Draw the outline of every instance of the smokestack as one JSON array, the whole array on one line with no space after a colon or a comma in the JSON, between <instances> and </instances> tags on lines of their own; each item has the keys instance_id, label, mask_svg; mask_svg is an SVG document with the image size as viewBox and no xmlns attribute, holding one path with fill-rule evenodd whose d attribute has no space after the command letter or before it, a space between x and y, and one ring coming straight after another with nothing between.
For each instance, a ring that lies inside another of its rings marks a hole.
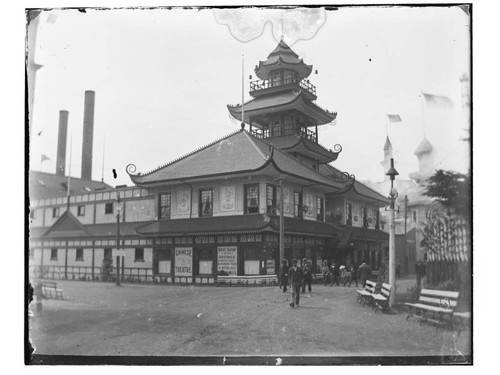
<instances>
[{"instance_id":1,"label":"smokestack","mask_svg":"<svg viewBox=\"0 0 500 375\"><path fill-rule=\"evenodd\" d=\"M68 118L69 112L62 109L59 113L59 124L58 137L57 154L56 171L56 175L61 176L65 176L66 152L67 136Z\"/></svg>"},{"instance_id":2,"label":"smokestack","mask_svg":"<svg viewBox=\"0 0 500 375\"><path fill-rule=\"evenodd\" d=\"M93 147L93 137L94 117L94 113L95 91L85 91L84 114L83 133L82 156L81 178L83 179L92 180L92 161L93 155L92 151Z\"/></svg>"}]
</instances>

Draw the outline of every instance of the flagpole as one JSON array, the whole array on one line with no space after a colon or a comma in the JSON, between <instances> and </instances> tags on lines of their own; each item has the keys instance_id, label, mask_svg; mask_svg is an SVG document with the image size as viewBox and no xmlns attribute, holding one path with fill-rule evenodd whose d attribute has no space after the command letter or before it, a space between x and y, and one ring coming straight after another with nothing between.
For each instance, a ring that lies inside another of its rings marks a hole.
<instances>
[{"instance_id":1,"label":"flagpole","mask_svg":"<svg viewBox=\"0 0 500 375\"><path fill-rule=\"evenodd\" d=\"M425 127L425 123L426 121L425 116L424 99L424 95L422 91L421 92L421 103L422 117L423 135L424 139L426 135Z\"/></svg>"},{"instance_id":2,"label":"flagpole","mask_svg":"<svg viewBox=\"0 0 500 375\"><path fill-rule=\"evenodd\" d=\"M67 211L69 211L70 205L70 182L71 184L70 176L71 172L72 154L72 137L71 135L70 142L70 146L69 165L67 189Z\"/></svg>"},{"instance_id":3,"label":"flagpole","mask_svg":"<svg viewBox=\"0 0 500 375\"><path fill-rule=\"evenodd\" d=\"M244 116L244 54L242 54L242 118L241 127L243 130L245 125Z\"/></svg>"},{"instance_id":4,"label":"flagpole","mask_svg":"<svg viewBox=\"0 0 500 375\"><path fill-rule=\"evenodd\" d=\"M102 171L101 182L103 182L104 174L104 167L105 163L104 165L105 159L105 138L104 136L103 149L103 154Z\"/></svg>"}]
</instances>

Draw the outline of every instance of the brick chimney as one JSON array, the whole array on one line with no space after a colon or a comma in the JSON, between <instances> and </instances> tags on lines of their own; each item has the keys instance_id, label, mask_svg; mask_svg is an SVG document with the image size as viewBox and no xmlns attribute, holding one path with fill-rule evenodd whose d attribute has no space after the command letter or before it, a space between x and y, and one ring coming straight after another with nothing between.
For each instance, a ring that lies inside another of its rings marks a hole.
<instances>
[{"instance_id":1,"label":"brick chimney","mask_svg":"<svg viewBox=\"0 0 500 375\"><path fill-rule=\"evenodd\" d=\"M92 170L93 148L93 136L94 118L95 96L95 91L85 91L84 113L83 134L82 155L81 178L83 179L92 180Z\"/></svg>"},{"instance_id":2,"label":"brick chimney","mask_svg":"<svg viewBox=\"0 0 500 375\"><path fill-rule=\"evenodd\" d=\"M56 171L56 175L61 176L65 176L66 152L67 136L68 120L69 112L62 109L59 113L59 122L58 139L57 152Z\"/></svg>"}]
</instances>

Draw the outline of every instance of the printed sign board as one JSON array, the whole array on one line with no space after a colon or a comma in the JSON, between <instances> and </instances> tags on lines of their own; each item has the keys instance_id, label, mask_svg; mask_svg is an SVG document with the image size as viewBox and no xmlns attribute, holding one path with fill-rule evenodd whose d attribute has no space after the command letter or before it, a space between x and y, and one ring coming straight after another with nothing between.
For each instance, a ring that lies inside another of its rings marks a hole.
<instances>
[{"instance_id":1,"label":"printed sign board","mask_svg":"<svg viewBox=\"0 0 500 375\"><path fill-rule=\"evenodd\" d=\"M192 276L192 257L193 249L190 247L186 247L184 248L175 248L175 276Z\"/></svg>"},{"instance_id":2,"label":"printed sign board","mask_svg":"<svg viewBox=\"0 0 500 375\"><path fill-rule=\"evenodd\" d=\"M271 260L270 259L266 260L266 265L267 273L268 275L272 275L276 274L275 265L275 260Z\"/></svg>"},{"instance_id":3,"label":"printed sign board","mask_svg":"<svg viewBox=\"0 0 500 375\"><path fill-rule=\"evenodd\" d=\"M226 272L230 275L235 276L237 275L237 246L229 246L225 247L217 247L217 270L220 271L222 270Z\"/></svg>"}]
</instances>

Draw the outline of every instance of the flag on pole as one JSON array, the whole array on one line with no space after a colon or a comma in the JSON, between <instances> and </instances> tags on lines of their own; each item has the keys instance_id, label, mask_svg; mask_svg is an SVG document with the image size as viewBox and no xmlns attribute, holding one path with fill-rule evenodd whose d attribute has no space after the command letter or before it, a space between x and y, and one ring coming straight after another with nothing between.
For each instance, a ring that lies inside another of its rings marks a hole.
<instances>
[{"instance_id":1,"label":"flag on pole","mask_svg":"<svg viewBox=\"0 0 500 375\"><path fill-rule=\"evenodd\" d=\"M52 159L44 154L42 154L41 157L41 162L44 162L46 160L50 160Z\"/></svg>"},{"instance_id":2,"label":"flag on pole","mask_svg":"<svg viewBox=\"0 0 500 375\"><path fill-rule=\"evenodd\" d=\"M387 114L389 122L393 123L396 122L400 122L402 121L401 117L397 114Z\"/></svg>"},{"instance_id":3,"label":"flag on pole","mask_svg":"<svg viewBox=\"0 0 500 375\"><path fill-rule=\"evenodd\" d=\"M422 93L428 108L433 108L444 109L453 108L453 101L449 98L445 96L435 95L430 94Z\"/></svg>"}]
</instances>

